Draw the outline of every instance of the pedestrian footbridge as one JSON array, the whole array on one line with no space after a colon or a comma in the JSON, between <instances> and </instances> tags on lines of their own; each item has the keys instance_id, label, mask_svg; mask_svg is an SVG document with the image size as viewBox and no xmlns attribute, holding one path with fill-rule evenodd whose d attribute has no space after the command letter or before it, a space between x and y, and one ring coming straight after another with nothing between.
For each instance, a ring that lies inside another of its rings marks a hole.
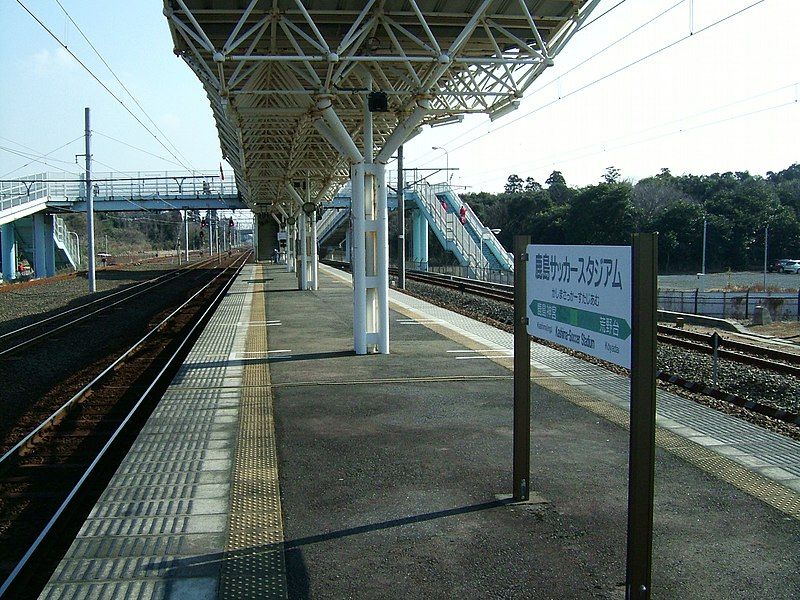
<instances>
[{"instance_id":1,"label":"pedestrian footbridge","mask_svg":"<svg viewBox=\"0 0 800 600\"><path fill-rule=\"evenodd\" d=\"M82 175L59 172L48 172L0 183L0 243L3 280L16 279L18 262L23 257L30 257L35 277L52 276L58 267L69 265L75 269L81 265L79 233L68 231L60 214L86 211L87 195L85 180ZM168 172L137 172L120 173L93 173L92 195L96 212L185 210L224 210L247 209L237 189L232 173Z\"/></svg>"},{"instance_id":2,"label":"pedestrian footbridge","mask_svg":"<svg viewBox=\"0 0 800 600\"><path fill-rule=\"evenodd\" d=\"M503 247L492 230L482 223L472 209L451 186L445 183L432 185L426 182L421 182L405 188L405 201L412 209L411 221L412 259L415 268L427 270L429 258L429 232L432 232L445 250L451 252L470 277L486 279L490 272L513 272L513 259ZM349 221L351 188L348 184L337 193L330 208L325 210L317 226L317 234L320 248L342 247L345 261L350 259L351 234ZM388 195L389 210L396 210L397 196L390 191Z\"/></svg>"}]
</instances>

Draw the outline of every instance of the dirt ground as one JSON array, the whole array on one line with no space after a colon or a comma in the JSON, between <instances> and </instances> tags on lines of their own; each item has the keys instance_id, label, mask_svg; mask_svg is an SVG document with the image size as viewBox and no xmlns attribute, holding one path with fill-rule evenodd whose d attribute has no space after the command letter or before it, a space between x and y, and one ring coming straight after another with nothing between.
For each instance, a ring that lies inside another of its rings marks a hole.
<instances>
[{"instance_id":1,"label":"dirt ground","mask_svg":"<svg viewBox=\"0 0 800 600\"><path fill-rule=\"evenodd\" d=\"M748 329L755 333L763 335L768 335L783 338L795 338L800 343L800 321L781 321L779 322L774 322L768 325L748 326Z\"/></svg>"}]
</instances>

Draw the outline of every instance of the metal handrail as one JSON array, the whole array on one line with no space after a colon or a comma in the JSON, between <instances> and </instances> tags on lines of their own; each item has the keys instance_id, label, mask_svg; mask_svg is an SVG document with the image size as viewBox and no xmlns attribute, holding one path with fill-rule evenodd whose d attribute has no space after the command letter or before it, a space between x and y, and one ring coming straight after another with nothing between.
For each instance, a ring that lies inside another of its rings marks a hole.
<instances>
[{"instance_id":1,"label":"metal handrail","mask_svg":"<svg viewBox=\"0 0 800 600\"><path fill-rule=\"evenodd\" d=\"M164 196L179 197L218 197L239 195L233 172L224 172L225 178L221 178L217 171L212 174L195 171L190 172L170 171L148 172L92 172L94 196L100 201L104 199L150 199ZM67 173L48 172L21 178L29 184L17 181L0 184L0 211L44 197L64 199L71 201L84 201L86 197L85 181L82 175Z\"/></svg>"}]
</instances>

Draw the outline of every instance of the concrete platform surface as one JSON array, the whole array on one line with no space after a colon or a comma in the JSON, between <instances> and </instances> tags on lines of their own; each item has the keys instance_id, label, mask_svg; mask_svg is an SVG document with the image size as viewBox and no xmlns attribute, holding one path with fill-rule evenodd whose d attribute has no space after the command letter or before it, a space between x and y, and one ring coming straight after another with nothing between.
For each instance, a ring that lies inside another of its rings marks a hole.
<instances>
[{"instance_id":1,"label":"concrete platform surface","mask_svg":"<svg viewBox=\"0 0 800 600\"><path fill-rule=\"evenodd\" d=\"M536 350L532 402L531 503L510 504L512 385L506 333L393 291L391 355L355 356L352 350L352 289L345 277L322 268L319 292L297 292L295 276L278 266L250 266L230 292L44 592L47 598L623 598L628 436L623 384L583 365ZM684 430L681 406L668 406L658 434L653 598L800 598L800 521L794 511L797 494L789 487L707 445L700 439L729 434L728 424L713 422L716 431ZM748 431L751 446L763 443L757 431ZM781 454L794 450L769 437Z\"/></svg>"},{"instance_id":2,"label":"concrete platform surface","mask_svg":"<svg viewBox=\"0 0 800 600\"><path fill-rule=\"evenodd\" d=\"M325 268L319 293L292 292L279 274L267 286L267 313L283 325L270 330L270 347L288 350L283 358L270 361L280 462L289 595L298 598L618 598L623 597L628 431L565 398L573 393L567 384L562 395L535 384L532 396L532 489L542 501L522 507L497 500L511 485L511 381L499 345L495 352L476 352L476 345L459 333L445 338L446 322L396 304L403 312L392 312L392 355L357 357L351 354L351 289L345 280ZM796 597L800 588L800 562L795 551L800 535L799 521L663 450L658 451L654 598L711 598ZM393 299L418 306L420 301L393 293ZM574 379L580 390L590 387ZM608 403L600 395L591 402ZM479 327L474 320L465 330Z\"/></svg>"}]
</instances>

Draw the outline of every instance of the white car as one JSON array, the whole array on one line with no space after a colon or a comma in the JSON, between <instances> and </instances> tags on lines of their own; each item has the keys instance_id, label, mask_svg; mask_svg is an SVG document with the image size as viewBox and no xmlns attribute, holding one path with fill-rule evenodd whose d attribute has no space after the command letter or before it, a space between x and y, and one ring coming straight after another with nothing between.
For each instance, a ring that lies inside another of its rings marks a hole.
<instances>
[{"instance_id":1,"label":"white car","mask_svg":"<svg viewBox=\"0 0 800 600\"><path fill-rule=\"evenodd\" d=\"M789 260L783 266L783 273L789 273L796 274L800 273L800 260Z\"/></svg>"}]
</instances>

